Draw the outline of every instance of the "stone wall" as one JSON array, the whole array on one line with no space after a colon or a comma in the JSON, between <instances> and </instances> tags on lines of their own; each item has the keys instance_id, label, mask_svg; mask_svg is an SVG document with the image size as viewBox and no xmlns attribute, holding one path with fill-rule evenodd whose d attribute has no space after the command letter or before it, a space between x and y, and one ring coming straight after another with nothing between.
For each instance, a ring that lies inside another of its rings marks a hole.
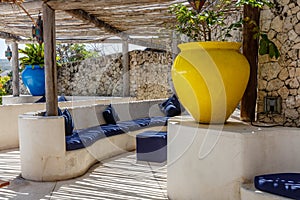
<instances>
[{"instance_id":1,"label":"stone wall","mask_svg":"<svg viewBox=\"0 0 300 200\"><path fill-rule=\"evenodd\" d=\"M72 63L58 69L58 94L78 96L78 95L85 96L122 96L123 81L122 76L123 67L122 64L122 54L115 54L109 56L90 59L77 63ZM130 96L135 97L138 99L144 99L163 98L167 97L171 94L170 83L170 70L172 62L171 54L164 52L148 50L149 51L139 51L135 51L129 52L130 60L129 58L130 68L129 74L130 80Z\"/></svg>"},{"instance_id":2,"label":"stone wall","mask_svg":"<svg viewBox=\"0 0 300 200\"><path fill-rule=\"evenodd\" d=\"M259 59L258 86L258 96L257 107L258 121L279 124L286 126L295 126L300 127L300 122L299 118L300 114L300 58L300 22L299 24L300 16L300 0L275 0L275 7L271 9L264 9L261 13L261 30L267 33L269 38L277 45L280 51L281 55L278 60L269 59L268 56L261 56ZM282 99L281 104L281 113L264 113L264 96L280 97Z\"/></svg>"}]
</instances>

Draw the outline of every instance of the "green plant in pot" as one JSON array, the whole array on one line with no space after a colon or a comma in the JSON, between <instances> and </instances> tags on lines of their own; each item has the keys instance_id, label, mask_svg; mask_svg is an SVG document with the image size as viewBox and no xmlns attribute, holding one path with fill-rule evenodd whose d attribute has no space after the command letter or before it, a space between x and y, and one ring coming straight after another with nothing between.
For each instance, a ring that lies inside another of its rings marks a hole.
<instances>
[{"instance_id":1,"label":"green plant in pot","mask_svg":"<svg viewBox=\"0 0 300 200\"><path fill-rule=\"evenodd\" d=\"M252 23L255 37L260 38L260 43L262 47L259 52L262 54L268 54L273 57L278 57L279 53L274 43L267 38L265 34L260 33L258 26L248 17L236 21L232 21L232 16L238 8L241 12L241 6L248 5L259 8L265 5L272 6L268 0L240 0L235 2L224 0L213 0L209 1L201 0L188 1L192 7L182 4L175 4L170 7L170 13L175 14L176 22L173 28L179 33L186 35L192 41L198 41L181 44L178 47L182 50L175 60L172 69L172 77L175 89L180 101L197 122L204 123L223 123L227 120L234 110L242 97L248 82L250 72L250 68L247 60L240 52L241 43L235 42L225 42L226 39L232 37L234 31L240 31L245 23Z\"/></svg>"},{"instance_id":2,"label":"green plant in pot","mask_svg":"<svg viewBox=\"0 0 300 200\"><path fill-rule=\"evenodd\" d=\"M22 80L24 84L30 93L34 96L41 96L45 95L45 82L44 61L44 45L42 44L26 44L25 48L23 49L19 49L19 53L24 54L24 56L19 58L23 71L22 74Z\"/></svg>"}]
</instances>

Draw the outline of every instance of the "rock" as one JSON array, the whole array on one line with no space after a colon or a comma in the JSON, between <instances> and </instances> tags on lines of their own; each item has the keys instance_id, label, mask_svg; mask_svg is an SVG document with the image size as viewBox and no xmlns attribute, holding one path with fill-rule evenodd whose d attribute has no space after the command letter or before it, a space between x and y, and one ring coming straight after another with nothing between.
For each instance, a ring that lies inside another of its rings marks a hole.
<instances>
[{"instance_id":1,"label":"rock","mask_svg":"<svg viewBox=\"0 0 300 200\"><path fill-rule=\"evenodd\" d=\"M284 82L279 79L274 79L270 81L269 81L267 85L266 91L271 91L278 90L282 87L284 86Z\"/></svg>"},{"instance_id":2,"label":"rock","mask_svg":"<svg viewBox=\"0 0 300 200\"><path fill-rule=\"evenodd\" d=\"M284 113L286 118L295 119L297 119L299 116L299 112L298 114L297 110L293 109L286 109Z\"/></svg>"},{"instance_id":3,"label":"rock","mask_svg":"<svg viewBox=\"0 0 300 200\"><path fill-rule=\"evenodd\" d=\"M299 88L299 83L297 79L298 78L295 78L291 79L291 81L289 83L290 88Z\"/></svg>"},{"instance_id":4,"label":"rock","mask_svg":"<svg viewBox=\"0 0 300 200\"><path fill-rule=\"evenodd\" d=\"M289 76L289 74L287 68L283 68L279 74L278 78L283 81L287 79Z\"/></svg>"},{"instance_id":5,"label":"rock","mask_svg":"<svg viewBox=\"0 0 300 200\"><path fill-rule=\"evenodd\" d=\"M287 108L293 108L295 105L295 97L293 96L288 96L288 98L286 100L286 104Z\"/></svg>"},{"instance_id":6,"label":"rock","mask_svg":"<svg viewBox=\"0 0 300 200\"><path fill-rule=\"evenodd\" d=\"M268 81L272 79L277 78L278 75L281 70L281 66L276 62L272 63L270 63L262 64L260 67L260 76L264 79Z\"/></svg>"},{"instance_id":7,"label":"rock","mask_svg":"<svg viewBox=\"0 0 300 200\"><path fill-rule=\"evenodd\" d=\"M294 28L296 33L299 35L300 33L300 23L299 23L297 24L296 24Z\"/></svg>"},{"instance_id":8,"label":"rock","mask_svg":"<svg viewBox=\"0 0 300 200\"><path fill-rule=\"evenodd\" d=\"M280 95L282 99L286 99L288 97L289 93L289 89L288 88L284 86L285 87L283 87L278 90L278 94Z\"/></svg>"},{"instance_id":9,"label":"rock","mask_svg":"<svg viewBox=\"0 0 300 200\"><path fill-rule=\"evenodd\" d=\"M283 27L284 21L278 16L277 16L272 20L271 25L272 29L276 31L277 32L281 32ZM298 33L297 30L296 32Z\"/></svg>"},{"instance_id":10,"label":"rock","mask_svg":"<svg viewBox=\"0 0 300 200\"><path fill-rule=\"evenodd\" d=\"M298 36L298 35L292 28L288 33L288 39L291 40L295 40Z\"/></svg>"}]
</instances>

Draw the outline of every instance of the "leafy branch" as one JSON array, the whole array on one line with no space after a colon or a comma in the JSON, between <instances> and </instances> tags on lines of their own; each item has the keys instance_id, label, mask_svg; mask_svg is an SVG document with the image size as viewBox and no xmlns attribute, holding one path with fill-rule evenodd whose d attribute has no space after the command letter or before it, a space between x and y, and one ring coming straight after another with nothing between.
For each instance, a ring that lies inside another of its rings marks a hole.
<instances>
[{"instance_id":1,"label":"leafy branch","mask_svg":"<svg viewBox=\"0 0 300 200\"><path fill-rule=\"evenodd\" d=\"M276 45L268 38L266 34L262 33L261 32L258 25L252 20L248 17L243 18L235 22L231 23L230 17L235 10L239 9L243 6L248 5L259 9L266 5L266 6L273 7L273 4L268 0L238 0L235 4L227 0L213 0L206 3L204 7L200 12L196 11L185 5L181 4L175 4L169 7L169 13L174 14L177 22L173 27L178 33L184 34L194 41L203 41L220 40L224 41L233 36L231 31L241 31L245 24L253 26L253 31L254 39L259 39L259 54L262 55L268 54L271 58L275 57L277 59L280 55L279 51Z\"/></svg>"}]
</instances>

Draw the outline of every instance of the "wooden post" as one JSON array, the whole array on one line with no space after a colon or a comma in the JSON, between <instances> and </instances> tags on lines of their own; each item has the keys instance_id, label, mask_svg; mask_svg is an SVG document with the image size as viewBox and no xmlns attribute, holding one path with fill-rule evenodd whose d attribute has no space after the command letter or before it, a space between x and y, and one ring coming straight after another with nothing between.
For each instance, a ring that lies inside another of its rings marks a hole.
<instances>
[{"instance_id":1,"label":"wooden post","mask_svg":"<svg viewBox=\"0 0 300 200\"><path fill-rule=\"evenodd\" d=\"M19 63L18 45L16 41L13 41L12 46L12 84L13 96L16 97L20 95L19 84Z\"/></svg>"},{"instance_id":2,"label":"wooden post","mask_svg":"<svg viewBox=\"0 0 300 200\"><path fill-rule=\"evenodd\" d=\"M45 50L44 48L45 54L45 75L46 97L46 115L49 116L56 116L58 115L58 111L57 88L57 79L56 56L56 46L55 23L55 11L49 7L46 3L43 3L43 22L44 36Z\"/></svg>"},{"instance_id":3,"label":"wooden post","mask_svg":"<svg viewBox=\"0 0 300 200\"><path fill-rule=\"evenodd\" d=\"M173 31L172 34L172 46L171 44L172 52L172 60L174 61L179 52L178 45L178 39L177 35L175 31Z\"/></svg>"},{"instance_id":4,"label":"wooden post","mask_svg":"<svg viewBox=\"0 0 300 200\"><path fill-rule=\"evenodd\" d=\"M130 85L129 68L129 58L128 49L129 49L128 45L128 41L127 39L123 39L122 42L122 48L123 62L122 60L123 66L123 97L127 97L130 96Z\"/></svg>"},{"instance_id":5,"label":"wooden post","mask_svg":"<svg viewBox=\"0 0 300 200\"><path fill-rule=\"evenodd\" d=\"M253 39L253 25L245 23L244 27L243 38L243 53L246 57L250 65L250 76L248 84L245 92L241 102L241 112L240 116L242 121L255 121L255 113L257 94L257 80L258 58L258 41L255 39ZM254 8L244 5L244 17L249 17L250 19L255 21L257 25L259 25L260 11L258 8Z\"/></svg>"}]
</instances>

